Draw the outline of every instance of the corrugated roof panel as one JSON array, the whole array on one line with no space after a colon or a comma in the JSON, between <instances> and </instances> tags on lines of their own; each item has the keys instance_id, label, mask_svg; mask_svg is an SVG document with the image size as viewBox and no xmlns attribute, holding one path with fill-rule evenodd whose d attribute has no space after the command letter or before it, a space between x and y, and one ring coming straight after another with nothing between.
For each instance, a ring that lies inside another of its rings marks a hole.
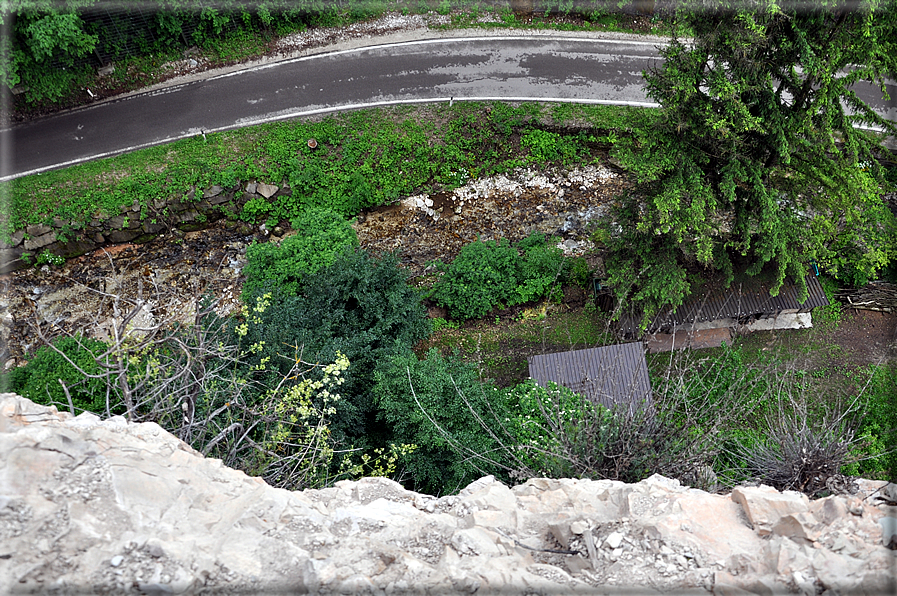
<instances>
[{"instance_id":1,"label":"corrugated roof panel","mask_svg":"<svg viewBox=\"0 0 897 596\"><path fill-rule=\"evenodd\" d=\"M801 312L807 312L818 306L823 306L829 303L816 276L807 276L808 297L803 303L797 301L798 288L791 279L786 279L778 296L773 297L769 293L772 283L753 280L748 283L734 283L729 289L715 289L703 294L693 295L674 312L669 308L658 314L648 327L651 332L678 325L707 321L723 318L738 318L750 316L763 316L774 315L784 310L796 309ZM632 313L621 316L620 329L627 334L637 331L641 319L638 315Z\"/></svg>"},{"instance_id":2,"label":"corrugated roof panel","mask_svg":"<svg viewBox=\"0 0 897 596\"><path fill-rule=\"evenodd\" d=\"M642 342L634 342L596 348L533 356L528 360L530 375L539 385L544 386L550 381L563 386L611 409L617 404L626 404L632 411L642 403L650 406L652 395Z\"/></svg>"}]
</instances>

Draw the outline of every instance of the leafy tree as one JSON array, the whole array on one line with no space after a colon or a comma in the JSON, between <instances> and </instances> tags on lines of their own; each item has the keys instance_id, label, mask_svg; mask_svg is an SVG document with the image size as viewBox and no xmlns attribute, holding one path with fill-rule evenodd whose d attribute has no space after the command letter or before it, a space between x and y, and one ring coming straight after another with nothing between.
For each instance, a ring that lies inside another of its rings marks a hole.
<instances>
[{"instance_id":1,"label":"leafy tree","mask_svg":"<svg viewBox=\"0 0 897 596\"><path fill-rule=\"evenodd\" d=\"M0 23L12 22L11 44L3 43L0 65L0 82L11 88L19 84L24 85L26 98L30 101L58 100L79 76L78 70L74 67L77 59L93 52L99 36L88 33L76 9L91 4L90 0L79 0L61 8L54 2L16 2L14 13L6 13L6 7L0 10Z\"/></svg>"},{"instance_id":2,"label":"leafy tree","mask_svg":"<svg viewBox=\"0 0 897 596\"><path fill-rule=\"evenodd\" d=\"M628 197L618 215L619 229L609 247L615 254L609 275L621 299L631 291L630 277L638 276L635 298L649 314L665 303L680 304L690 289L684 273L688 266L721 269L730 277L734 266L745 266L752 276L769 264L776 272L775 294L790 274L806 296L805 274L811 261L849 282L864 282L897 255L897 223L880 196L887 185L879 158L880 138L854 126L873 126L895 135L897 129L857 97L853 86L867 80L884 91L884 80L897 70L897 11L893 0L872 0L852 3L830 0L817 3L715 1L681 3L678 17L693 33L693 42L676 38L663 50L663 65L645 74L648 95L661 104L662 118L618 147L615 157L634 174L640 187Z\"/></svg>"}]
</instances>

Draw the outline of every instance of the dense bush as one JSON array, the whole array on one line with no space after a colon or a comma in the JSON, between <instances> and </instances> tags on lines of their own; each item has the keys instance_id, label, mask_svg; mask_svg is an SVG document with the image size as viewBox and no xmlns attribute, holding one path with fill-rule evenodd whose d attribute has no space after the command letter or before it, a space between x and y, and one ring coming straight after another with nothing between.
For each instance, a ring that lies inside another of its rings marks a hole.
<instances>
[{"instance_id":1,"label":"dense bush","mask_svg":"<svg viewBox=\"0 0 897 596\"><path fill-rule=\"evenodd\" d=\"M897 364L870 366L868 383L860 397L864 413L857 431L858 444L852 454L859 460L845 469L846 473L874 479L897 481Z\"/></svg>"},{"instance_id":2,"label":"dense bush","mask_svg":"<svg viewBox=\"0 0 897 596\"><path fill-rule=\"evenodd\" d=\"M477 241L464 246L458 256L448 266L438 261L437 266L444 274L432 288L429 296L441 305L449 308L452 316L459 319L480 318L497 306L518 304L532 301L548 295L561 279L564 261L562 251L546 244L544 235L535 233L514 247L505 239L494 241Z\"/></svg>"},{"instance_id":3,"label":"dense bush","mask_svg":"<svg viewBox=\"0 0 897 596\"><path fill-rule=\"evenodd\" d=\"M517 251L509 245L507 238L500 241L477 241L464 246L460 253L447 267L440 263L436 265L443 271L443 275L431 290L430 297L443 306L449 308L453 317L462 319L482 317L499 303L512 301L515 297L519 259Z\"/></svg>"},{"instance_id":4,"label":"dense bush","mask_svg":"<svg viewBox=\"0 0 897 596\"><path fill-rule=\"evenodd\" d=\"M395 353L408 348L429 334L430 326L418 292L407 284L407 273L400 267L394 254L376 258L361 250L338 253L331 265L301 279L297 285L296 295L272 299L270 304L252 317L258 319L258 323L244 327L243 345L259 347L247 359L248 375L271 387L288 372L298 355L306 362L335 362L337 352L344 354L351 364L345 375L341 391L343 398L337 405L332 427L339 439L361 443L365 437L374 440L372 386L374 369Z\"/></svg>"},{"instance_id":5,"label":"dense bush","mask_svg":"<svg viewBox=\"0 0 897 596\"><path fill-rule=\"evenodd\" d=\"M421 445L420 458L409 467L433 484L443 470L445 478L461 479L464 471L488 471L513 481L536 476L601 478L636 482L657 473L710 490L755 478L783 489L798 489L814 495L825 489L858 454L850 452L864 444L856 438L857 420L874 409L830 407L810 401L805 376L762 363L747 362L740 350L728 348L714 356L698 360L674 358L666 371L659 369L652 375L653 405L628 404L611 410L561 387L544 388L528 382L503 392L484 386L477 390L472 367L466 375L452 363L433 354L421 364L412 356L394 360L390 371L378 373L378 401L404 439ZM894 438L879 428L892 422L886 399L866 427L877 442L870 446L880 455L885 442Z\"/></svg>"},{"instance_id":6,"label":"dense bush","mask_svg":"<svg viewBox=\"0 0 897 596\"><path fill-rule=\"evenodd\" d=\"M303 278L331 265L342 250L359 246L356 233L349 223L335 212L326 209L310 208L291 222L296 234L287 237L279 244L270 243L253 244L246 248L247 263L243 271L246 278L243 288L244 301L266 290L289 296L296 294Z\"/></svg>"},{"instance_id":7,"label":"dense bush","mask_svg":"<svg viewBox=\"0 0 897 596\"><path fill-rule=\"evenodd\" d=\"M601 416L606 412L581 395L577 394L565 387L552 384L547 388L541 387L530 380L507 390L509 403L513 404L516 415L508 420L507 431L508 444L516 447L511 460L514 470L514 476L520 480L532 477L547 477L552 478L575 477L581 474L575 463L564 454L565 437L574 436L585 417Z\"/></svg>"},{"instance_id":8,"label":"dense bush","mask_svg":"<svg viewBox=\"0 0 897 596\"><path fill-rule=\"evenodd\" d=\"M541 164L557 161L568 163L576 159L582 151L582 147L572 138L563 136L559 134L538 129L533 129L524 133L521 138L521 146L529 150L529 162Z\"/></svg>"},{"instance_id":9,"label":"dense bush","mask_svg":"<svg viewBox=\"0 0 897 596\"><path fill-rule=\"evenodd\" d=\"M547 241L542 233L534 233L517 243L517 248L523 252L522 258L519 262L517 296L513 303L524 303L536 300L544 297L557 298L560 291L560 282L568 279L567 262L564 258L562 250Z\"/></svg>"},{"instance_id":10,"label":"dense bush","mask_svg":"<svg viewBox=\"0 0 897 596\"><path fill-rule=\"evenodd\" d=\"M38 349L33 358L23 367L13 369L9 376L9 390L19 394L39 404L55 405L61 410L69 411L69 405L60 379L68 389L76 414L86 410L100 414L121 413L121 404L114 398L109 405L106 400L106 383L101 379L86 377L81 371L97 376L103 371L94 358L105 353L108 346L101 342L86 338L64 336L54 341L52 346L44 346ZM83 370L78 370L67 361L66 357Z\"/></svg>"},{"instance_id":11,"label":"dense bush","mask_svg":"<svg viewBox=\"0 0 897 596\"><path fill-rule=\"evenodd\" d=\"M421 361L410 350L395 356L375 373L376 385L373 391L381 420L389 427L395 442L417 445L417 449L405 459L405 480L411 489L432 494L451 494L483 475L501 473L502 467L494 460L500 454L495 436L484 423L507 419L508 413L503 392L486 384L480 383L476 366L452 357L445 358L435 348Z\"/></svg>"},{"instance_id":12,"label":"dense bush","mask_svg":"<svg viewBox=\"0 0 897 596\"><path fill-rule=\"evenodd\" d=\"M579 477L637 482L656 473L696 484L701 471L710 467L717 449L716 424L701 424L692 416L681 417L670 400L652 408L645 403L622 404L610 410L564 388L551 385L548 389L528 383L515 388L511 393L516 397L519 410L506 448L515 459L516 475L522 478L538 475L554 477Z\"/></svg>"},{"instance_id":13,"label":"dense bush","mask_svg":"<svg viewBox=\"0 0 897 596\"><path fill-rule=\"evenodd\" d=\"M0 82L11 88L21 84L25 90L24 96L29 103L45 100L57 101L79 80L91 71L90 67L78 63L78 59L91 53L98 42L98 36L85 31L83 19L73 11L51 9L46 11L22 10L16 15L11 42L12 48L3 48L4 59L0 61Z\"/></svg>"}]
</instances>

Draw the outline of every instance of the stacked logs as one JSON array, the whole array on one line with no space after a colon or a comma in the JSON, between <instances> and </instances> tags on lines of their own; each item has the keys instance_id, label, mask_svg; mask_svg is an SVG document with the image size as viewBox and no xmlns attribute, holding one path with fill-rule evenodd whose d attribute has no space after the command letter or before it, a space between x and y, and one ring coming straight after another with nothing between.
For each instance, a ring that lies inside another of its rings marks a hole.
<instances>
[{"instance_id":1,"label":"stacked logs","mask_svg":"<svg viewBox=\"0 0 897 596\"><path fill-rule=\"evenodd\" d=\"M840 290L837 295L838 299L846 304L849 308L862 309L883 312L897 312L897 285L884 282L872 282L861 288L845 290Z\"/></svg>"}]
</instances>

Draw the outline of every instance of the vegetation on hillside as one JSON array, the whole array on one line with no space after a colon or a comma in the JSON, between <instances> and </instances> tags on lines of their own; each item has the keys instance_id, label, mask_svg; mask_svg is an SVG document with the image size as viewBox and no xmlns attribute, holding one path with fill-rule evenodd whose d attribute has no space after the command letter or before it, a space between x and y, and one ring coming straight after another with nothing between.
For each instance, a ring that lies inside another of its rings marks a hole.
<instances>
[{"instance_id":1,"label":"vegetation on hillside","mask_svg":"<svg viewBox=\"0 0 897 596\"><path fill-rule=\"evenodd\" d=\"M554 160L539 159L539 167L574 165L601 157L617 131L630 131L637 122L655 117L650 110L612 106L558 105L457 102L452 106L439 106L438 111L427 107L400 106L390 109L374 109L329 116L318 121L280 122L191 138L130 153L0 183L0 196L9 197L8 218L0 220L0 240L31 224L50 222L57 218L69 223L67 238L74 239L93 218L111 217L139 204L141 221L150 221L166 212L155 214L155 202L175 199L199 201L189 190L217 185L225 189L252 180L290 186L291 194L279 194L269 200L250 200L238 214L223 205L224 214L247 221L267 221L269 228L295 219L309 207L330 209L349 219L362 209L386 204L408 195L456 188L471 180L534 164L536 154L556 155ZM539 143L529 147L520 140L549 129L574 123L585 125L585 129L539 135ZM318 147L312 151L306 143L315 138Z\"/></svg>"},{"instance_id":2,"label":"vegetation on hillside","mask_svg":"<svg viewBox=\"0 0 897 596\"><path fill-rule=\"evenodd\" d=\"M73 235L86 218L138 203L148 218L154 199L184 196L191 188L259 180L290 184L292 194L249 203L232 217L277 224L289 220L296 233L277 243L254 244L248 249L242 311L234 317L221 317L211 296L199 303L190 322L177 324L137 316L162 304L116 304L124 318L105 343L74 335L46 342L27 365L2 377L3 385L39 403L157 422L202 452L286 488L319 487L360 475L387 475L418 490L445 495L488 472L509 483L538 474L637 481L658 472L707 489L755 479L783 488L823 494L840 472L890 479L897 477L894 362L851 371L850 383L831 388L810 372L738 347L650 358L654 402L609 410L563 388L497 381L490 372L508 365L481 357L485 342L464 320L490 318L507 306L533 307L559 300L564 283L589 287L593 274L584 260L564 257L551 240L536 234L512 246L508 241L473 242L450 263L439 263L431 288L412 286L396 255L372 255L361 249L348 220L362 209L420 191L441 190L520 165L565 165L603 159L609 149L640 183L636 193L622 197L615 223L595 236L607 246L610 279L620 299L650 311L688 295L690 270L776 267L779 282L788 273L799 279L811 261L845 281L862 282L894 258L893 218L879 196L889 183L874 138L849 126L857 120L881 124L843 88L854 77L876 77L895 65L891 3L851 12L836 4L796 15L772 2L754 11L683 12L696 44L671 44L666 65L648 77L650 91L665 107L658 113L607 107L465 104L444 108L440 124L414 120L409 109L358 112L309 123L282 123L185 141L11 183L13 201L4 233L59 216L70 219ZM615 339L595 322L612 323L591 308L570 344L594 345ZM425 298L448 309L450 320L438 319L439 335L426 315ZM589 126L566 134L544 124L585 120ZM860 65L843 80L826 79L847 60ZM821 314L825 324L836 325L841 313L834 305ZM90 41L75 35L67 43L78 49ZM846 97L857 113L846 114L838 101ZM447 337L461 338L452 346L438 344Z\"/></svg>"}]
</instances>

